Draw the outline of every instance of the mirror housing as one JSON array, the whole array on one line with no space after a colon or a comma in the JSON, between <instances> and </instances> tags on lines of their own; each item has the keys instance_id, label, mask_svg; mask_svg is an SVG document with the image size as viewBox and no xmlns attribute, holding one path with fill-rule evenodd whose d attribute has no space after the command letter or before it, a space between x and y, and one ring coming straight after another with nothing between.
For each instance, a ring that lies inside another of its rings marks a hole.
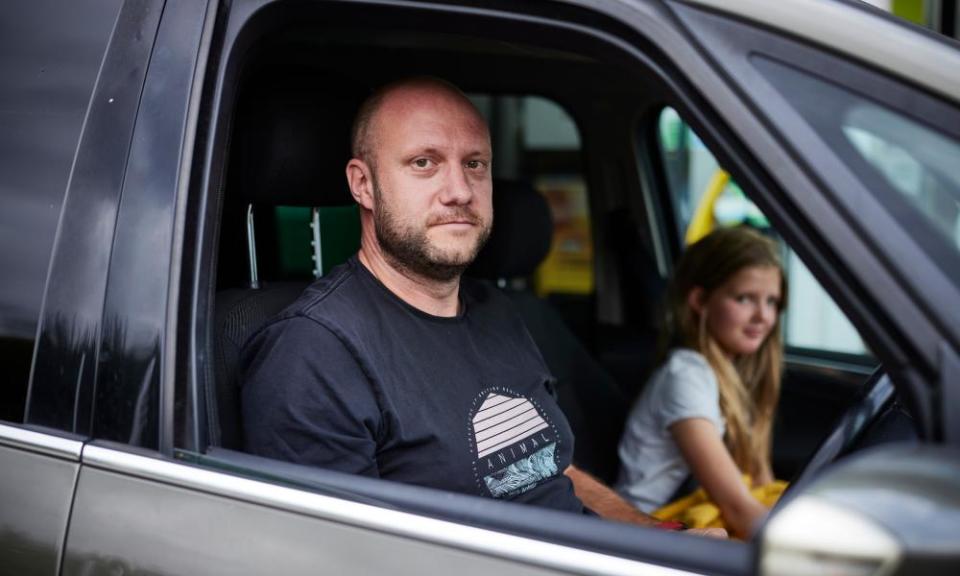
<instances>
[{"instance_id":1,"label":"mirror housing","mask_svg":"<svg viewBox=\"0 0 960 576\"><path fill-rule=\"evenodd\" d=\"M932 574L960 573L960 450L941 445L889 444L862 452L834 465L802 493L786 501L776 509L760 531L760 574L794 576L814 574L857 575Z\"/></svg>"}]
</instances>

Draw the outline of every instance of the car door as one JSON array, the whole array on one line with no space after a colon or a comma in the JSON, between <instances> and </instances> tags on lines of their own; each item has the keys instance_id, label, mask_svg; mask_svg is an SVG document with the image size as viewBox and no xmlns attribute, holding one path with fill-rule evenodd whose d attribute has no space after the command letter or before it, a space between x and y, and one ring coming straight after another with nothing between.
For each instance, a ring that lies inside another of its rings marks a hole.
<instances>
[{"instance_id":1,"label":"car door","mask_svg":"<svg viewBox=\"0 0 960 576\"><path fill-rule=\"evenodd\" d=\"M44 294L57 291L48 284L48 271L62 260L62 220L71 216L75 201L66 198L78 143L84 133L84 120L121 2L80 2L68 4L41 2L4 2L0 10L0 136L0 360L0 570L0 574L58 574L77 476L84 432L72 418L48 418L38 426L31 417L25 419L29 382L52 381L57 377L34 367L34 355L56 338L65 348L76 345L85 327L81 313L69 316L78 320L74 325L42 323ZM76 396L74 373L60 390L65 406Z\"/></svg>"},{"instance_id":2,"label":"car door","mask_svg":"<svg viewBox=\"0 0 960 576\"><path fill-rule=\"evenodd\" d=\"M102 313L103 327L96 344L100 356L92 397L91 435L96 439L84 446L63 559L66 574L131 570L151 573L378 572L417 574L441 572L487 573L492 570L524 574L572 573L676 573L661 567L672 562L658 551L678 535L647 529L642 547L650 551L648 559L610 552L609 542L622 549L635 538L611 524L584 517L596 546L562 546L576 531L563 526L566 515L446 494L358 479L206 448L202 409L208 398L191 381L203 364L202 322L194 326L189 319L210 310L192 276L178 277L182 271L208 267L213 256L204 243L191 244L183 238L204 238L203 222L217 215L203 212L206 200L216 201L218 153L217 132L205 133L205 123L231 87L216 76L204 78L206 68L231 70L230 53L205 53L220 34L235 35L246 18L259 9L258 3L238 3L222 14L198 4L169 0L163 8L142 88L124 177ZM735 545L725 564L742 572L748 554ZM710 540L699 554L699 563L732 545Z\"/></svg>"},{"instance_id":3,"label":"car door","mask_svg":"<svg viewBox=\"0 0 960 576\"><path fill-rule=\"evenodd\" d=\"M123 7L88 119L88 138L81 142L80 158L89 155L94 177L116 169L116 227L109 236L112 250L100 250L87 235L84 252L105 260L110 275L95 276L103 307L91 311L95 340L86 342L97 368L91 371L83 360L59 372L78 379L77 403L58 412L51 392L58 384L51 379L35 380L28 411L32 420L57 419L78 421L95 440L87 444L46 441L45 450L80 462L56 475L46 474L47 487L66 477L60 520L69 509L70 519L60 561L64 575L128 571L163 574L214 573L428 573L456 566L466 574L499 571L524 574L565 573L572 565L582 572L600 567L605 573L635 573L639 563L396 511L261 480L240 478L214 462L190 461L190 453L172 450L172 443L194 444L198 429L173 430L174 415L186 404L174 382L185 370L172 365L176 340L168 331L170 310L179 292L178 268L190 260L176 258L176 236L186 217L185 190L190 184L189 165L202 85L205 52L216 23L216 6L173 0L164 3L127 2ZM124 115L116 133L103 134L119 117L108 105L119 102L133 102L136 113ZM39 360L49 362L68 352L56 340L40 350ZM65 286L74 280L72 270L54 273ZM62 297L57 311L68 315L71 303ZM104 144L115 144L124 154L102 152ZM176 421L197 424L181 412Z\"/></svg>"},{"instance_id":4,"label":"car door","mask_svg":"<svg viewBox=\"0 0 960 576\"><path fill-rule=\"evenodd\" d=\"M832 276L840 240L820 230L832 217L828 209L820 226L794 224L792 188L816 205L826 193L795 173L803 171L783 148L781 135L756 118L755 112L661 3L569 2L569 11L554 12L557 4L532 2L520 9L509 2L480 8L471 4L410 3L236 2L209 5L169 0L163 10L135 121L108 280L104 283L99 367L91 394L93 442L84 445L63 564L65 574L128 571L163 574L204 573L477 573L499 570L522 574L753 573L758 544L718 541L541 510L270 461L208 445L206 406L212 402L209 332L215 236L232 97L243 54L256 39L255 32L294 15L309 15L296 23L360 21L386 26L400 21L495 25L527 31L582 35L617 50L620 57L664 70L660 81L717 149L724 163L758 191L758 201L797 246L843 307L858 310L852 290L860 274ZM891 351L869 313L850 314L884 360ZM783 171L776 183L769 181L774 164ZM83 364L69 373L83 376ZM743 146L754 141L761 151Z\"/></svg>"}]
</instances>

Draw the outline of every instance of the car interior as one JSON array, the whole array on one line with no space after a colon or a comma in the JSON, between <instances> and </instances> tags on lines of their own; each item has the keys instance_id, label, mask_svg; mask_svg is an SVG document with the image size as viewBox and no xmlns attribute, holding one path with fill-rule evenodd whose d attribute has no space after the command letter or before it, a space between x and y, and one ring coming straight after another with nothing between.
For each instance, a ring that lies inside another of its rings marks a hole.
<instances>
[{"instance_id":1,"label":"car interior","mask_svg":"<svg viewBox=\"0 0 960 576\"><path fill-rule=\"evenodd\" d=\"M379 85L407 76L435 75L458 85L487 117L494 146L494 199L496 222L491 239L467 274L493 282L513 300L557 381L557 396L576 436L575 463L607 483L615 481L618 468L617 445L628 410L657 361L659 303L672 262L683 248L668 176L670 159L659 140L658 121L665 108L677 109L736 178L743 166L731 161L712 134L724 127L700 124L712 114L694 92L683 92L683 82L657 48L597 16L558 7L548 17L535 13L504 21L482 12L403 11L391 8L312 7L291 3L266 8L252 18L236 39L235 57L229 61L220 114L227 121L224 170L216 198L215 258L209 280L213 304L208 326L211 364L204 381L206 450L180 456L211 467L253 470L260 476L392 507L423 510L422 501L399 487L390 494L379 481L347 482L337 476L242 454L237 363L245 338L290 303L316 277L346 259L358 248L358 216L344 178L352 116L363 98ZM872 438L916 437L908 413L896 400L891 384L872 358L813 353L791 348L775 428L774 471L777 478L805 480L823 465L863 444L864 410L872 426L884 429ZM487 513L467 501L457 512L459 519L484 524ZM591 22L599 33L585 34L566 21ZM625 38L641 49L631 52L610 38ZM607 534L601 546L614 547L616 538ZM882 425L874 423L881 412L892 414Z\"/></svg>"},{"instance_id":2,"label":"car interior","mask_svg":"<svg viewBox=\"0 0 960 576\"><path fill-rule=\"evenodd\" d=\"M630 401L655 361L655 309L664 282L644 224L646 206L632 199L642 196L633 150L638 136L622 119L641 116L663 98L646 81L625 82L623 68L557 48L454 33L430 33L391 24L390 30L330 28L304 25L263 35L248 51L238 86L221 214L216 282L214 351L217 384L208 401L210 443L228 448L239 448L236 365L240 348L250 333L292 301L319 271L327 271L358 248L357 215L344 178L351 120L360 102L376 86L404 76L427 74L448 79L463 89L487 115L494 141L495 209L498 222L487 246L467 274L495 282L514 301L557 380L558 398L576 430L578 464L610 483L617 473L616 447ZM606 278L579 263L589 286L538 294L536 273L556 238L572 226L560 202L577 202L594 236L577 236L572 258L591 253L602 263ZM569 121L580 146L551 149L551 143L523 143L523 106L533 100ZM535 185L549 189L551 178L581 193L551 205ZM611 309L600 316L601 299Z\"/></svg>"}]
</instances>

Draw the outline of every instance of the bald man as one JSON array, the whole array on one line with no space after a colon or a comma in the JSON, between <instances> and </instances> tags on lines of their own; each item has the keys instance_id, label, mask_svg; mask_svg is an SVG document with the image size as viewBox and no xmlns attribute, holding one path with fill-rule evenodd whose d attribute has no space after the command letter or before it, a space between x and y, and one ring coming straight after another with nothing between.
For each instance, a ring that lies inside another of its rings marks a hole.
<instances>
[{"instance_id":1,"label":"bald man","mask_svg":"<svg viewBox=\"0 0 960 576\"><path fill-rule=\"evenodd\" d=\"M572 467L573 435L552 394L552 377L520 318L512 310L509 301L489 285L460 278L488 238L493 222L490 135L482 117L466 97L452 85L436 79L418 78L387 85L368 99L357 114L352 135L353 157L346 166L346 177L361 216L361 248L353 258L310 286L302 297L252 337L244 351L242 363L245 449L254 454L351 473L582 513L586 508L606 517L639 523L656 523L588 475Z\"/></svg>"}]
</instances>

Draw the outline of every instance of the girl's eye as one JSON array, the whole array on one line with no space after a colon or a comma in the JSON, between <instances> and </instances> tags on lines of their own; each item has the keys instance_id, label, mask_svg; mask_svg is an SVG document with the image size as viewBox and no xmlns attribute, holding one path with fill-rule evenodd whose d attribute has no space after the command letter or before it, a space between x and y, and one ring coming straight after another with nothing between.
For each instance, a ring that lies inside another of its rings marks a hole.
<instances>
[{"instance_id":1,"label":"girl's eye","mask_svg":"<svg viewBox=\"0 0 960 576\"><path fill-rule=\"evenodd\" d=\"M738 295L734 298L736 302L742 304L746 303L749 301L749 297L746 295Z\"/></svg>"}]
</instances>

